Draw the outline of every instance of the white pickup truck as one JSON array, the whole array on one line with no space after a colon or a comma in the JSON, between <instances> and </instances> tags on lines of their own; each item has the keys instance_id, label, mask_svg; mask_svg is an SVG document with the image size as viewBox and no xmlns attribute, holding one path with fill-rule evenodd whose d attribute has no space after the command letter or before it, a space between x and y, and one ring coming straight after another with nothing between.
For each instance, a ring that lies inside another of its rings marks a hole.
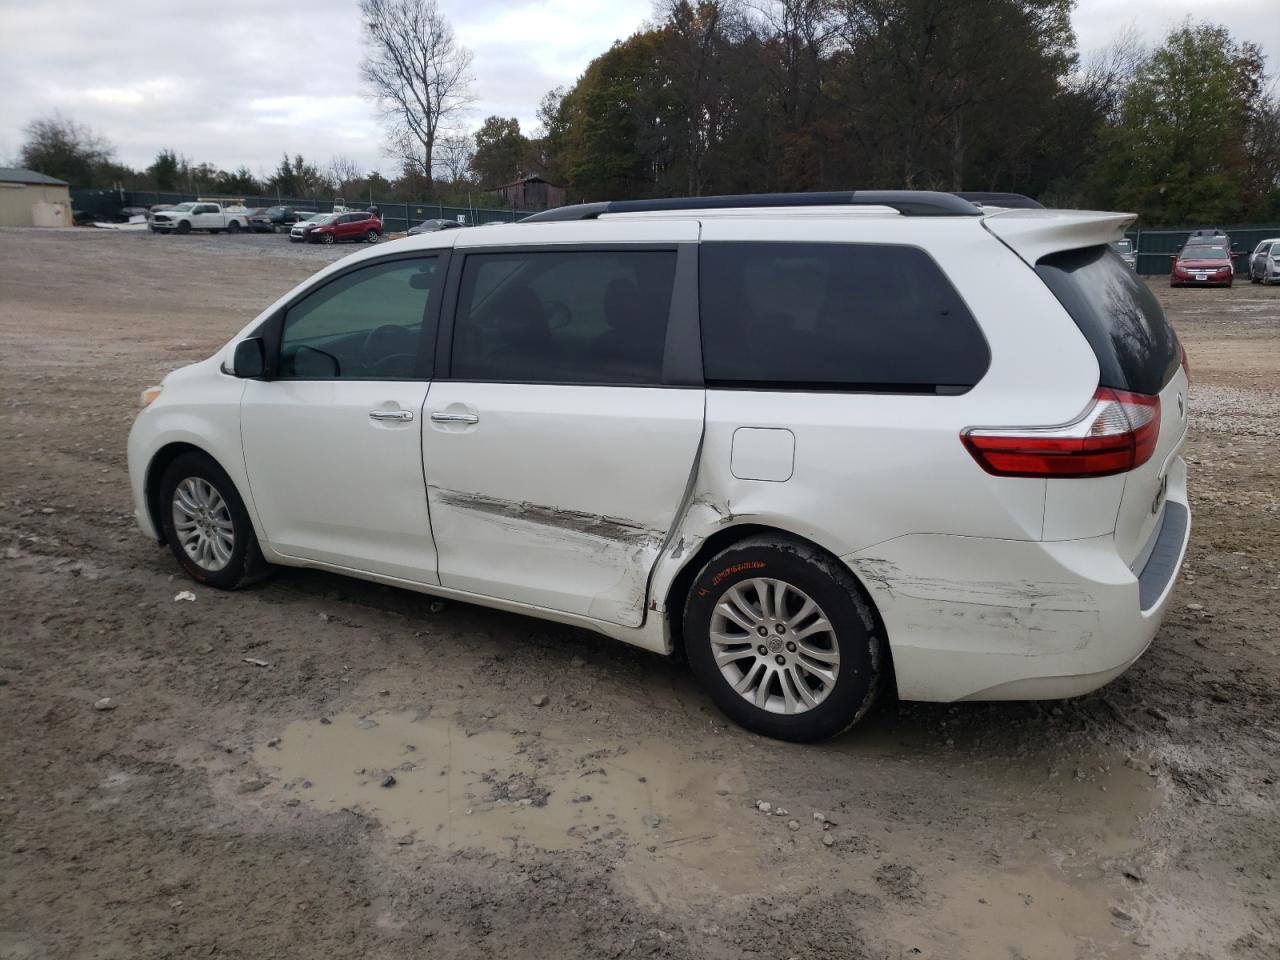
<instances>
[{"instance_id":1,"label":"white pickup truck","mask_svg":"<svg viewBox=\"0 0 1280 960\"><path fill-rule=\"evenodd\" d=\"M219 203L203 202L186 202L156 213L151 217L150 228L152 232L173 232L185 234L195 230L235 233L248 228L248 212L243 209L223 208Z\"/></svg>"}]
</instances>

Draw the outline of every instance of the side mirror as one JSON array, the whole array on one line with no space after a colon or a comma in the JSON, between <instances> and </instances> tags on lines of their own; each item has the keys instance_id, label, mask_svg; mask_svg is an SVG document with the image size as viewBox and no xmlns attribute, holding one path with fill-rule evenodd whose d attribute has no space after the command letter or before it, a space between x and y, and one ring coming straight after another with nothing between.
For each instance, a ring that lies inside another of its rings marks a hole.
<instances>
[{"instance_id":1,"label":"side mirror","mask_svg":"<svg viewBox=\"0 0 1280 960\"><path fill-rule=\"evenodd\" d=\"M265 345L262 338L254 337L239 342L236 346L233 359L233 375L238 378L249 379L263 378L266 369L265 356Z\"/></svg>"}]
</instances>

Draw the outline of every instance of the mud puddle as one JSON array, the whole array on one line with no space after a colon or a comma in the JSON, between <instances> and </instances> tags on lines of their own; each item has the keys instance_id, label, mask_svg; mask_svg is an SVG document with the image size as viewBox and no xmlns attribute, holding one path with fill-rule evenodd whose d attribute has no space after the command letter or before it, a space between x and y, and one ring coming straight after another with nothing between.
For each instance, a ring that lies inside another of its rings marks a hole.
<instances>
[{"instance_id":1,"label":"mud puddle","mask_svg":"<svg viewBox=\"0 0 1280 960\"><path fill-rule=\"evenodd\" d=\"M258 748L256 760L274 779L268 791L324 812L354 811L379 820L393 849L485 850L507 855L520 848L604 857L615 864L618 881L641 902L665 908L714 901L753 905L762 897L794 897L814 888L870 894L883 904L885 931L933 956L982 957L1021 950L1026 956L1129 955L1137 923L1118 919L1111 908L1128 894L1111 861L1139 851L1138 823L1160 800L1148 775L1100 757L1055 760L1032 778L992 759L969 764L968 789L954 803L984 812L992 822L991 837L949 833L945 821L932 826L895 824L891 813L847 808L819 821L803 790L774 796L768 816L756 804L771 788L746 772L770 765L775 745L748 747L751 758L738 762L722 750L691 751L655 738L624 743L576 736L564 729L504 730L491 721L381 712L293 722L281 732L278 744ZM831 781L873 780L917 790L921 744L893 747L874 739L807 749L805 756ZM919 934L925 928L961 932L942 941Z\"/></svg>"},{"instance_id":2,"label":"mud puddle","mask_svg":"<svg viewBox=\"0 0 1280 960\"><path fill-rule=\"evenodd\" d=\"M593 850L621 856L632 850L696 871L716 864L717 889L730 894L743 889L736 879L752 872L749 851L735 851L728 827L743 816L745 780L740 769L673 755L668 744L643 740L623 745L567 736L563 732L484 729L469 732L456 720L402 713L338 714L324 721L297 721L284 729L277 744L259 748L255 759L278 778L272 789L323 811L351 810L376 818L398 844L428 843L445 850L473 848L507 854L522 846L552 851ZM724 869L738 855L738 869Z\"/></svg>"}]
</instances>

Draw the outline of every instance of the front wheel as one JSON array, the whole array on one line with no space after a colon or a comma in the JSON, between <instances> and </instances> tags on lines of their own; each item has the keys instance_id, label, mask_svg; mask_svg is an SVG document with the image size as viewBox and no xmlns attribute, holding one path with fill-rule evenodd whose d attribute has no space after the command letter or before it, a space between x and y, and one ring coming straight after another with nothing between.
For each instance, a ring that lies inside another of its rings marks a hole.
<instances>
[{"instance_id":1,"label":"front wheel","mask_svg":"<svg viewBox=\"0 0 1280 960\"><path fill-rule=\"evenodd\" d=\"M818 549L779 537L752 537L722 551L696 575L687 597L683 625L686 654L694 674L722 711L748 730L785 740L811 742L832 737L856 723L872 707L881 685L883 651L871 607L850 572Z\"/></svg>"},{"instance_id":2,"label":"front wheel","mask_svg":"<svg viewBox=\"0 0 1280 960\"><path fill-rule=\"evenodd\" d=\"M189 234L192 228L190 222L186 221L181 221L177 224L176 231L179 234Z\"/></svg>"},{"instance_id":3,"label":"front wheel","mask_svg":"<svg viewBox=\"0 0 1280 960\"><path fill-rule=\"evenodd\" d=\"M193 580L220 589L235 589L260 579L268 570L245 507L230 478L215 461L202 453L192 452L177 456L164 472L159 489L159 508L162 529L173 554Z\"/></svg>"},{"instance_id":4,"label":"front wheel","mask_svg":"<svg viewBox=\"0 0 1280 960\"><path fill-rule=\"evenodd\" d=\"M331 245L335 243L335 238L334 234L330 233L322 234L322 238L321 242L327 245Z\"/></svg>"}]
</instances>

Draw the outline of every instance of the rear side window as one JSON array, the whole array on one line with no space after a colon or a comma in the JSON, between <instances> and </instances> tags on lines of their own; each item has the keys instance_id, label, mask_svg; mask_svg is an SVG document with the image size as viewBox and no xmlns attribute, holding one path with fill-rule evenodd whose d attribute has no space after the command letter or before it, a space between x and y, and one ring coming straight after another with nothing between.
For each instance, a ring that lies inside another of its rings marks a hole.
<instances>
[{"instance_id":1,"label":"rear side window","mask_svg":"<svg viewBox=\"0 0 1280 960\"><path fill-rule=\"evenodd\" d=\"M675 251L600 251L468 254L462 274L454 330L451 376L462 380L546 383L661 384L676 259Z\"/></svg>"},{"instance_id":2,"label":"rear side window","mask_svg":"<svg viewBox=\"0 0 1280 960\"><path fill-rule=\"evenodd\" d=\"M1054 253L1041 259L1035 267L1038 274L1068 312L1093 349L1100 365L1100 386L1150 395L1158 394L1176 372L1180 359L1180 344L1159 303L1146 284L1126 266L1121 258L1104 245Z\"/></svg>"},{"instance_id":3,"label":"rear side window","mask_svg":"<svg viewBox=\"0 0 1280 960\"><path fill-rule=\"evenodd\" d=\"M701 244L699 278L704 370L708 385L787 389L958 393L976 384L988 369L990 351L973 317L937 264L921 249L905 246L857 244L724 242Z\"/></svg>"}]
</instances>

